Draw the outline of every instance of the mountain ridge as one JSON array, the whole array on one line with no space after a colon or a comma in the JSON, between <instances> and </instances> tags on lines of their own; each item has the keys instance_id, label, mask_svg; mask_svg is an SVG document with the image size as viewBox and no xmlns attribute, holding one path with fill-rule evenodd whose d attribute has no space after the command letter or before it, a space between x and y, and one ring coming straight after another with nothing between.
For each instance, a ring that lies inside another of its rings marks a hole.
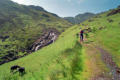
<instances>
[{"instance_id":1,"label":"mountain ridge","mask_svg":"<svg viewBox=\"0 0 120 80\"><path fill-rule=\"evenodd\" d=\"M64 17L64 19L74 24L78 24L92 17L96 15L96 14L88 12L85 13L76 15L75 17Z\"/></svg>"}]
</instances>

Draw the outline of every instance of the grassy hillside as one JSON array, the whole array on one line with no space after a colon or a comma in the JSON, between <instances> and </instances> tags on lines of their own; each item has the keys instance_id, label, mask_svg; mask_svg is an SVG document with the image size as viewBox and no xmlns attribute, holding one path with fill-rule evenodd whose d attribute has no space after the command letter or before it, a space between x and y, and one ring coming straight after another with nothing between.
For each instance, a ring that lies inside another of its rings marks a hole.
<instances>
[{"instance_id":1,"label":"grassy hillside","mask_svg":"<svg viewBox=\"0 0 120 80\"><path fill-rule=\"evenodd\" d=\"M40 50L22 58L18 59L18 60L7 63L0 66L0 80L88 80L93 78L90 77L96 77L94 78L93 79L97 79L102 77L101 72L105 77L108 76L111 80L111 74L109 73L110 71L109 69L101 57L101 54L105 54L100 52L96 48L96 46L99 46L106 50L111 54L113 59L116 64L120 67L120 62L119 64L120 58L120 45L119 47L120 39L120 26L120 19L120 15L119 8L116 8L116 9L105 12L98 15L78 25L76 25L68 29L59 36L58 40L54 43L48 46L43 48ZM91 32L87 33L85 41L82 46L78 40L79 40L76 34L79 33L80 29L88 29L86 28L91 28ZM10 67L14 65L19 65L26 68L26 74L22 76L20 76L18 72L14 73L15 74L10 73ZM34 33L36 37L36 30L34 31L35 28L30 27L26 27L23 29L30 30L30 34L33 36ZM18 30L15 31L16 35L21 37L26 36L31 37L27 35L22 35L18 34L21 32L16 33L17 31ZM3 42L1 41L2 44L11 44L12 42L8 40L7 42ZM51 21L51 23L44 22L49 25L53 25ZM49 14L52 18L55 17L50 14ZM10 35L14 36L11 31ZM63 25L63 22L61 22L61 25ZM61 31L61 28L57 30ZM22 45L22 42L18 44ZM15 39L16 43L18 42ZM25 53L21 53L19 54L23 54ZM106 71L108 75L106 75ZM59 20L58 23L60 23ZM28 42L27 40L26 43Z\"/></svg>"},{"instance_id":2,"label":"grassy hillside","mask_svg":"<svg viewBox=\"0 0 120 80\"><path fill-rule=\"evenodd\" d=\"M25 57L9 63L3 64L5 65L0 66L0 79L3 80L22 80L56 80L74 80L72 79L78 80L84 78L82 77L82 73L84 66L83 61L84 63L84 56L83 52L82 47L78 42L78 40L75 34L79 32L79 28L76 26L75 26L62 33L59 38L55 43L44 48L32 54ZM23 76L19 76L19 73L11 74L10 71L10 67L15 64L18 65L22 66L26 68L26 74Z\"/></svg>"},{"instance_id":3,"label":"grassy hillside","mask_svg":"<svg viewBox=\"0 0 120 80\"><path fill-rule=\"evenodd\" d=\"M65 30L72 25L68 22L62 19L56 15L52 13L50 13L46 11L42 8L38 6L27 6L18 4L13 2L9 0L0 0L0 52L0 61L2 60L1 58L6 55L11 54L12 54L11 56L16 56L23 55L26 53L21 53L19 52L24 52L31 47L31 45L34 41L40 37L44 30L46 33L49 28L53 28L59 31L59 32L63 32ZM12 57L9 57L9 58L10 59Z\"/></svg>"},{"instance_id":4,"label":"grassy hillside","mask_svg":"<svg viewBox=\"0 0 120 80\"><path fill-rule=\"evenodd\" d=\"M116 62L119 67L120 67L120 62L119 64L120 58L120 45L119 47L120 41L120 35L119 37L120 33L120 14L119 10L120 8L116 8L116 9L111 10L107 12L102 13L102 14L95 16L95 17L88 20L81 24L80 26L82 26L86 28L89 27L94 31L91 33L90 34L91 38L90 36L89 39L90 41L94 41L96 45L101 46L106 49L110 52L112 56L114 61ZM108 14L112 14L110 15L108 17Z\"/></svg>"}]
</instances>

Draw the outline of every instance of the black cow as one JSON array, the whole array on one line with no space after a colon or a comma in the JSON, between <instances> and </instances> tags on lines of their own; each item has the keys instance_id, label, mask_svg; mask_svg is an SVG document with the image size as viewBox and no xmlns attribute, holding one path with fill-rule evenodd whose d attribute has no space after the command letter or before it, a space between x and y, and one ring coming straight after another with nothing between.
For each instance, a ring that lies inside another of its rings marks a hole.
<instances>
[{"instance_id":1,"label":"black cow","mask_svg":"<svg viewBox=\"0 0 120 80\"><path fill-rule=\"evenodd\" d=\"M20 75L26 74L25 73L25 68L24 67L20 67L18 70Z\"/></svg>"},{"instance_id":2,"label":"black cow","mask_svg":"<svg viewBox=\"0 0 120 80\"><path fill-rule=\"evenodd\" d=\"M10 69L12 73L13 71L19 69L21 67L17 65L12 66Z\"/></svg>"}]
</instances>

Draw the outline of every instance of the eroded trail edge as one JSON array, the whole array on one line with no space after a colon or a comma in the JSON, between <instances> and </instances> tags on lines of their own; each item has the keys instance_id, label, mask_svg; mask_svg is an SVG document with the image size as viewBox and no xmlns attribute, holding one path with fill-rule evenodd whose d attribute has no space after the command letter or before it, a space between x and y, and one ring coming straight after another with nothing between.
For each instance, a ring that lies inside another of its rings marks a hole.
<instances>
[{"instance_id":1,"label":"eroded trail edge","mask_svg":"<svg viewBox=\"0 0 120 80\"><path fill-rule=\"evenodd\" d=\"M120 71L118 67L114 61L113 62L112 57L109 52L98 46L96 46L96 50L97 49L100 51L102 59L107 66L110 70L110 72L112 75L112 79L110 80L120 80Z\"/></svg>"}]
</instances>

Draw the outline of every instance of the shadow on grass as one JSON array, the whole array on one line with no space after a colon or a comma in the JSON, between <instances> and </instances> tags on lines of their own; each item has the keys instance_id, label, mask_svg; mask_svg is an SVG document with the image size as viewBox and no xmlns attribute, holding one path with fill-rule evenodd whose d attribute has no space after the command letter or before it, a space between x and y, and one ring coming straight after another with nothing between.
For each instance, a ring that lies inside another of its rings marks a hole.
<instances>
[{"instance_id":1,"label":"shadow on grass","mask_svg":"<svg viewBox=\"0 0 120 80\"><path fill-rule=\"evenodd\" d=\"M76 42L76 46L74 48L75 55L72 61L71 66L71 71L72 79L75 80L80 80L75 76L78 75L80 74L81 71L82 73L83 67L81 55L82 55L81 49L82 51L82 45L78 42Z\"/></svg>"},{"instance_id":2,"label":"shadow on grass","mask_svg":"<svg viewBox=\"0 0 120 80\"><path fill-rule=\"evenodd\" d=\"M83 67L82 61L83 63L83 61L81 57L82 55L82 45L78 42L77 41L74 47L70 49L66 49L61 55L61 56L65 56L65 58L62 57L57 59L56 61L58 65L59 64L61 67L61 69L57 69L51 72L50 76L50 80L62 80L60 79L65 80L81 80L77 78L76 75L80 75L81 71L82 73ZM67 59L67 64L66 62ZM69 63L69 67L68 65Z\"/></svg>"}]
</instances>

